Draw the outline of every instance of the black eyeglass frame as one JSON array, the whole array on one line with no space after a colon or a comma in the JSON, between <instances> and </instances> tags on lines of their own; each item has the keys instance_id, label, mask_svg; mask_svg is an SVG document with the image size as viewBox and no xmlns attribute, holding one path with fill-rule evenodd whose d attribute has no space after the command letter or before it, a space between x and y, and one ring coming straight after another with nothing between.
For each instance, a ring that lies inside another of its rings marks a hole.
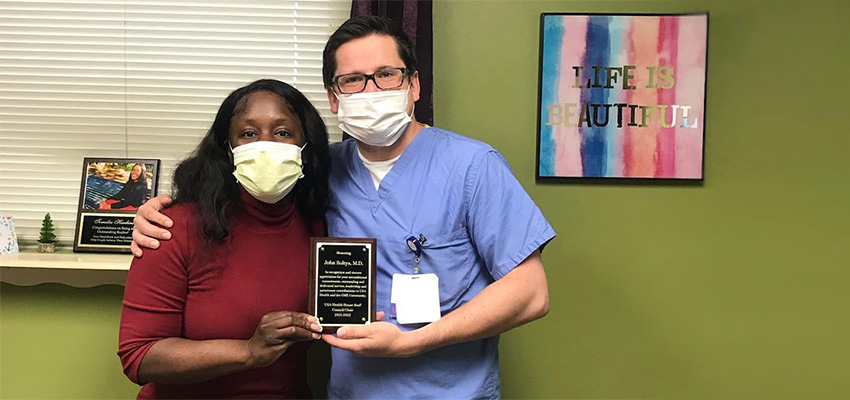
<instances>
[{"instance_id":1,"label":"black eyeglass frame","mask_svg":"<svg viewBox=\"0 0 850 400\"><path fill-rule=\"evenodd\" d=\"M404 84L405 78L410 76L409 69L405 67L393 67L391 68L384 68L372 74L366 74L356 73L344 74L333 77L332 81L332 85L336 87L339 94L349 94L362 93L366 88L370 79L378 89L387 90L398 88ZM361 75L365 77L363 87L360 91L348 93L343 93L338 82L340 78L353 75ZM381 87L375 78L375 74L387 70L400 70L402 73L402 77L401 81L398 85L390 87Z\"/></svg>"}]
</instances>

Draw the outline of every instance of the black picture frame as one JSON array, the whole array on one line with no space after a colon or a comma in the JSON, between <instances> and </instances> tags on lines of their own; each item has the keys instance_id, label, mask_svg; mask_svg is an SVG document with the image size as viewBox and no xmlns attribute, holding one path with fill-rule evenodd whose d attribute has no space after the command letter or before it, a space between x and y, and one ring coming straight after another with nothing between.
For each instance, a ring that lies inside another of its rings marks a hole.
<instances>
[{"instance_id":1,"label":"black picture frame","mask_svg":"<svg viewBox=\"0 0 850 400\"><path fill-rule=\"evenodd\" d=\"M160 166L160 159L124 158L84 158L83 162L73 248L73 252L129 253L132 239L133 219L139 206L151 198L156 196Z\"/></svg>"}]
</instances>

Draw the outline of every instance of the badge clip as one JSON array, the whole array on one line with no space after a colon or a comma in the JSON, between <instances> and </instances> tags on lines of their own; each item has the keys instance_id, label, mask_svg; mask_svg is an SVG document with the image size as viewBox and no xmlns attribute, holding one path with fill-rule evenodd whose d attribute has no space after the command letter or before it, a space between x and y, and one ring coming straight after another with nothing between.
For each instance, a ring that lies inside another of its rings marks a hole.
<instances>
[{"instance_id":1,"label":"badge clip","mask_svg":"<svg viewBox=\"0 0 850 400\"><path fill-rule=\"evenodd\" d=\"M418 274L419 272L420 257L422 253L422 245L426 239L421 233L418 238L414 236L409 236L406 240L407 245L410 251L414 253L415 257L415 261L416 265L414 267L414 274Z\"/></svg>"}]
</instances>

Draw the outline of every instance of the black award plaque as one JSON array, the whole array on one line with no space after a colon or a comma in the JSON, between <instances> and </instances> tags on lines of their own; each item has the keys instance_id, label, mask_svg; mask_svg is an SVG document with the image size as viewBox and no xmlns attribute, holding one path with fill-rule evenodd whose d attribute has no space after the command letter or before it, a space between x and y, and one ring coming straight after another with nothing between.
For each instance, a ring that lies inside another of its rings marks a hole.
<instances>
[{"instance_id":1,"label":"black award plaque","mask_svg":"<svg viewBox=\"0 0 850 400\"><path fill-rule=\"evenodd\" d=\"M80 193L77 212L77 223L73 248L74 252L99 252L130 253L135 214L138 208L151 198L156 196L160 159L108 158L84 158L83 164Z\"/></svg>"},{"instance_id":2,"label":"black award plaque","mask_svg":"<svg viewBox=\"0 0 850 400\"><path fill-rule=\"evenodd\" d=\"M310 282L309 313L317 317L325 333L334 333L339 327L348 326L365 325L375 321L376 315L375 303L376 283L375 271L376 265L376 239L340 238L311 238L310 269Z\"/></svg>"}]
</instances>

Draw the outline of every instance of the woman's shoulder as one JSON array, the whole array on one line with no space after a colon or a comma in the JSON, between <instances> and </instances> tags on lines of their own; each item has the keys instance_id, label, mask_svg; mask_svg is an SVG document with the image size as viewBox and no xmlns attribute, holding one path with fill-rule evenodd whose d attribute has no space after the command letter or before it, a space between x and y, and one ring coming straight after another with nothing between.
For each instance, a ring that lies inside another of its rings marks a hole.
<instances>
[{"instance_id":1,"label":"woman's shoulder","mask_svg":"<svg viewBox=\"0 0 850 400\"><path fill-rule=\"evenodd\" d=\"M194 203L178 203L170 206L159 211L164 215L173 221L172 227L166 228L171 234L171 238L161 242L160 250L167 251L177 251L188 256L193 253L199 242L199 232L197 228L198 224L196 217L199 213L199 207Z\"/></svg>"},{"instance_id":2,"label":"woman's shoulder","mask_svg":"<svg viewBox=\"0 0 850 400\"><path fill-rule=\"evenodd\" d=\"M189 227L194 226L195 217L200 213L199 206L193 202L189 202L185 203L180 203L174 204L160 211L164 215L169 218L174 222L174 227Z\"/></svg>"},{"instance_id":3,"label":"woman's shoulder","mask_svg":"<svg viewBox=\"0 0 850 400\"><path fill-rule=\"evenodd\" d=\"M173 204L159 211L163 214L167 216L172 217L194 216L195 213L199 211L199 205L195 202L186 202L180 203Z\"/></svg>"}]
</instances>

